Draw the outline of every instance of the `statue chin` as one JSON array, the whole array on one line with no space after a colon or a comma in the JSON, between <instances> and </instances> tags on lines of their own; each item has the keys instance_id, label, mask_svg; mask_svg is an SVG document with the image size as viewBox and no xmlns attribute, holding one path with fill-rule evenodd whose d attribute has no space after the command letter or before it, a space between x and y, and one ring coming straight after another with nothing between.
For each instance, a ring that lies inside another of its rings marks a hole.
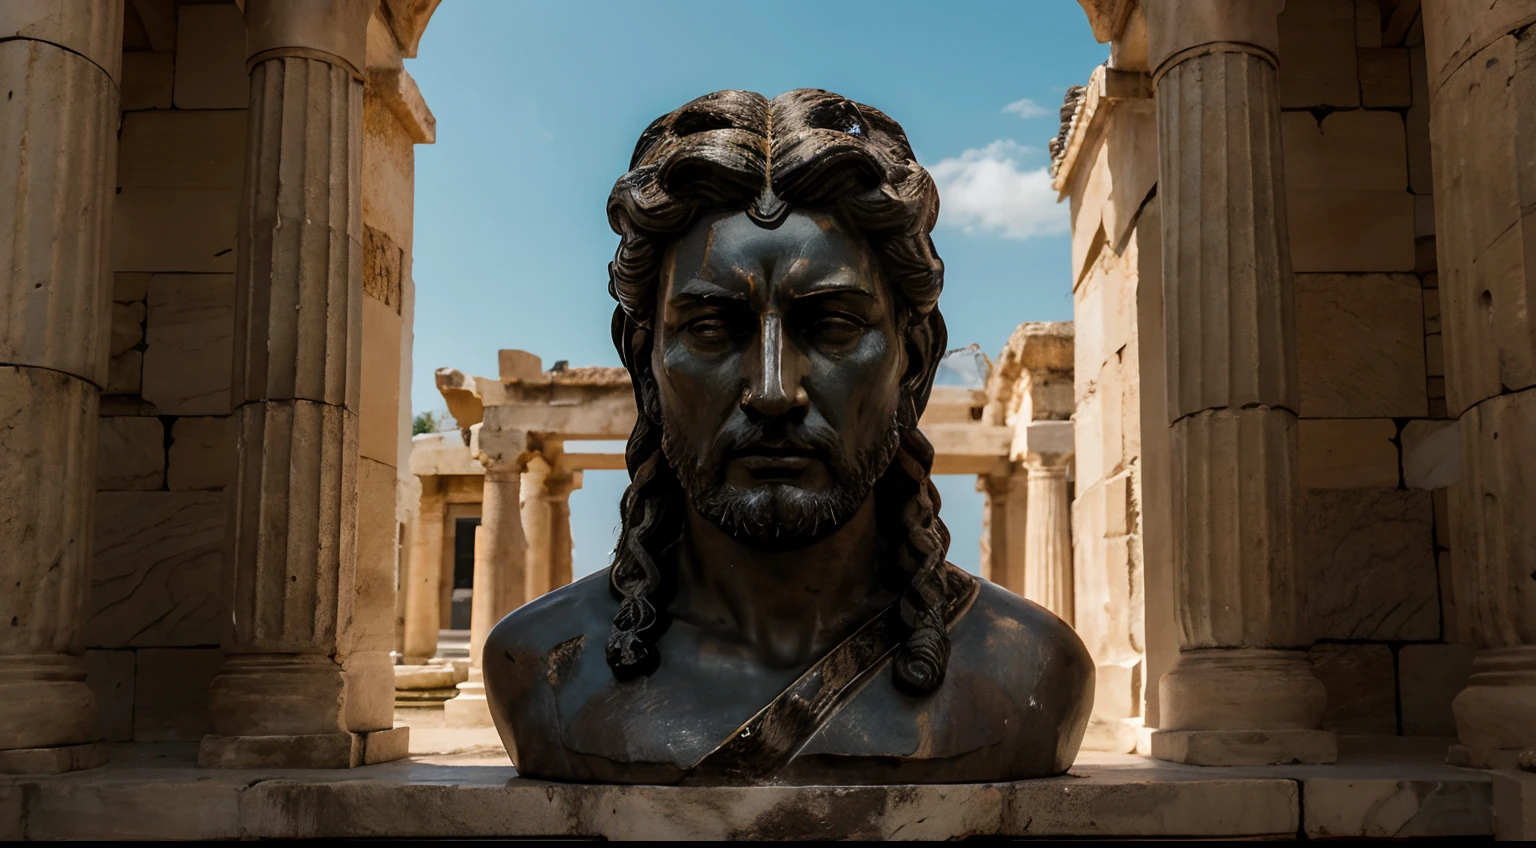
<instances>
[{"instance_id":1,"label":"statue chin","mask_svg":"<svg viewBox=\"0 0 1536 848\"><path fill-rule=\"evenodd\" d=\"M723 485L702 493L689 493L689 501L694 510L734 540L746 546L768 551L784 551L798 549L827 538L847 524L865 499L840 487L824 492L812 492L789 484L769 483L744 491L728 485Z\"/></svg>"}]
</instances>

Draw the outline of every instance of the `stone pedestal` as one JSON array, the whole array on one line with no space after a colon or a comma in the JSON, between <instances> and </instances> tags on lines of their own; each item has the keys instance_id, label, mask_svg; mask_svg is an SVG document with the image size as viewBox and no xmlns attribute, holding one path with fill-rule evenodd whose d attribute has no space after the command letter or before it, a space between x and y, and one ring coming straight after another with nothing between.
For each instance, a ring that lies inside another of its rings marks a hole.
<instances>
[{"instance_id":1,"label":"stone pedestal","mask_svg":"<svg viewBox=\"0 0 1536 848\"><path fill-rule=\"evenodd\" d=\"M406 534L408 542L405 580L401 583L405 598L404 643L403 662L408 665L421 665L436 655L439 631L441 627L441 602L442 555L446 504L434 483L424 483L419 511L409 523Z\"/></svg>"},{"instance_id":2,"label":"stone pedestal","mask_svg":"<svg viewBox=\"0 0 1536 848\"><path fill-rule=\"evenodd\" d=\"M239 438L234 498L231 617L224 666L209 688L212 733L203 739L199 760L204 766L348 767L404 755L406 728L391 728L392 684L372 657L349 657L356 597L362 272L361 175L362 81L366 26L373 4L364 0L251 0L245 6L251 89L246 155L248 160L238 236L234 399ZM372 696L384 709L367 709L359 699ZM374 694L364 679L385 687Z\"/></svg>"},{"instance_id":3,"label":"stone pedestal","mask_svg":"<svg viewBox=\"0 0 1536 848\"><path fill-rule=\"evenodd\" d=\"M1277 88L1278 0L1233 4L1211 0L1148 0L1145 9L1157 104L1167 381L1174 502L1181 505L1173 527L1175 601L1180 633L1180 660L1160 681L1160 730L1152 735L1153 756L1202 766L1331 761L1337 756L1333 735L1319 729L1326 696L1302 650L1310 643L1297 562L1298 457L1296 411L1299 407L1293 285L1286 216Z\"/></svg>"},{"instance_id":4,"label":"stone pedestal","mask_svg":"<svg viewBox=\"0 0 1536 848\"><path fill-rule=\"evenodd\" d=\"M116 160L123 3L101 0L61 4L32 0L13 0L0 6L0 133L0 297L0 476L6 481L0 496L0 697L0 773L59 772L100 765L105 755L92 741L97 702L84 677L82 627L90 586L99 394L106 382L112 285L107 265Z\"/></svg>"},{"instance_id":5,"label":"stone pedestal","mask_svg":"<svg viewBox=\"0 0 1536 848\"><path fill-rule=\"evenodd\" d=\"M451 727L488 726L492 725L481 669L483 649L490 631L504 616L526 601L527 573L526 563L527 541L524 534L520 498L522 476L533 456L527 449L527 436L519 431L496 430L489 420L479 432L479 459L485 470L481 523L476 535L473 595L471 613L470 657L468 680L458 685L459 695L445 704L445 719Z\"/></svg>"},{"instance_id":6,"label":"stone pedestal","mask_svg":"<svg viewBox=\"0 0 1536 848\"><path fill-rule=\"evenodd\" d=\"M1433 164L1436 245L1442 316L1447 412L1460 421L1461 481L1449 487L1450 559L1458 631L1447 636L1479 648L1467 687L1453 702L1459 743L1450 752L1451 762L1479 767L1511 767L1523 751L1536 749L1536 483L1536 256L1536 159L1531 154L1536 124L1536 63L1529 31L1536 9L1533 3L1466 4L1448 0L1425 0L1423 13Z\"/></svg>"},{"instance_id":7,"label":"stone pedestal","mask_svg":"<svg viewBox=\"0 0 1536 848\"><path fill-rule=\"evenodd\" d=\"M1074 623L1073 575L1070 506L1067 475L1068 467L1064 459L1052 457L1025 460L1028 471L1028 511L1025 536L1024 596L1047 608L1069 624Z\"/></svg>"}]
</instances>

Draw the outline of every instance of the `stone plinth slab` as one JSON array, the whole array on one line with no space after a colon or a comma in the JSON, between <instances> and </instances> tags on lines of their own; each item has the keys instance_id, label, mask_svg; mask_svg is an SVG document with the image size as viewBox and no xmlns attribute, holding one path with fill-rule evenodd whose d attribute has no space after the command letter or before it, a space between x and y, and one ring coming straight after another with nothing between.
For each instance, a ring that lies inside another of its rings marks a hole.
<instances>
[{"instance_id":1,"label":"stone plinth slab","mask_svg":"<svg viewBox=\"0 0 1536 848\"><path fill-rule=\"evenodd\" d=\"M421 665L413 666L403 665L394 667L395 690L430 690L454 688L461 680L455 668L449 665Z\"/></svg>"},{"instance_id":2,"label":"stone plinth slab","mask_svg":"<svg viewBox=\"0 0 1536 848\"><path fill-rule=\"evenodd\" d=\"M105 765L108 760L108 747L105 743L95 742L78 745L40 748L0 750L0 774L57 774L95 768Z\"/></svg>"},{"instance_id":3,"label":"stone plinth slab","mask_svg":"<svg viewBox=\"0 0 1536 848\"><path fill-rule=\"evenodd\" d=\"M408 755L409 727L397 727L387 730L364 733L349 732L284 736L204 736L199 747L198 766L205 768L246 769L348 769L398 760Z\"/></svg>"},{"instance_id":4,"label":"stone plinth slab","mask_svg":"<svg viewBox=\"0 0 1536 848\"><path fill-rule=\"evenodd\" d=\"M1233 731L1200 730L1196 731L1157 731L1152 734L1152 756L1169 762L1205 766L1254 766L1299 763L1310 764L1334 762L1337 758L1337 742L1333 732L1317 730L1248 730Z\"/></svg>"},{"instance_id":5,"label":"stone plinth slab","mask_svg":"<svg viewBox=\"0 0 1536 848\"><path fill-rule=\"evenodd\" d=\"M0 810L21 823L23 838L262 838L519 837L625 839L949 839L971 837L1214 837L1410 835L1490 835L1489 775L1447 767L1426 746L1331 766L1202 769L1122 755L1081 756L1069 775L1041 780L982 785L697 787L554 784L520 778L511 766L452 764L479 761L462 756L329 771L281 769L203 770L192 766L191 746L179 745L118 745L108 768L68 776L0 779Z\"/></svg>"},{"instance_id":6,"label":"stone plinth slab","mask_svg":"<svg viewBox=\"0 0 1536 848\"><path fill-rule=\"evenodd\" d=\"M1349 780L1319 778L1302 781L1306 808L1305 834L1311 838L1403 838L1483 835L1493 830L1492 795L1489 785L1478 782L1456 782L1380 779Z\"/></svg>"}]
</instances>

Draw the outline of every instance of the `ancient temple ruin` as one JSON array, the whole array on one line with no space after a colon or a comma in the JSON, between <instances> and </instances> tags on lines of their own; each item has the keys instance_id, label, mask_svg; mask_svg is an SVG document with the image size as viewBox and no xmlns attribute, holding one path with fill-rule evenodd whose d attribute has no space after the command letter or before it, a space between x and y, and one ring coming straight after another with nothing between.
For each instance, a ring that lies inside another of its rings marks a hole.
<instances>
[{"instance_id":1,"label":"ancient temple ruin","mask_svg":"<svg viewBox=\"0 0 1536 848\"><path fill-rule=\"evenodd\" d=\"M446 662L425 687L467 726L484 723L474 644L500 614L571 579L568 497L586 470L622 468L622 455L566 450L574 441L624 439L635 410L622 370L545 368L535 355L507 350L491 378L440 371L438 388L464 430L410 439L414 146L435 140L435 121L408 72L437 0L0 0L0 290L7 320L0 324L0 578L0 836L8 838L430 836L772 837L1137 836L1536 836L1536 329L1532 323L1533 140L1532 0L1079 0L1110 60L1070 92L1052 149L1055 186L1072 217L1072 324L1021 323L981 389L941 388L922 423L939 452L935 473L973 475L985 499L982 574L1056 612L1080 632L1098 667L1094 719L1074 776L1000 786L671 788L535 785L500 761L428 751L396 713L396 668L429 664L455 603L443 569L460 519L478 519L467 669Z\"/></svg>"}]
</instances>

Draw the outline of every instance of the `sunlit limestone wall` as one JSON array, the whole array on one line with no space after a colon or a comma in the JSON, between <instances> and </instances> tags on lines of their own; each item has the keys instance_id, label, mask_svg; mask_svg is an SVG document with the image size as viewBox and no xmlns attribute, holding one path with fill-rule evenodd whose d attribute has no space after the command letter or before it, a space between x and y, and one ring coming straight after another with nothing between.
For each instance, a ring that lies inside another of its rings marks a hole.
<instances>
[{"instance_id":1,"label":"sunlit limestone wall","mask_svg":"<svg viewBox=\"0 0 1536 848\"><path fill-rule=\"evenodd\" d=\"M1098 674L1095 705L1085 748L1126 752L1135 748L1147 690L1143 508L1143 460L1140 363L1141 346L1149 331L1138 325L1138 293L1147 277L1155 285L1158 276L1156 202L1153 193L1157 177L1156 118L1144 73L1099 70L1078 110L1085 134L1064 189L1071 201L1075 356L1076 497L1072 509L1074 548L1074 623L1094 657ZM1152 329L1152 338L1160 343L1160 330Z\"/></svg>"}]
</instances>

